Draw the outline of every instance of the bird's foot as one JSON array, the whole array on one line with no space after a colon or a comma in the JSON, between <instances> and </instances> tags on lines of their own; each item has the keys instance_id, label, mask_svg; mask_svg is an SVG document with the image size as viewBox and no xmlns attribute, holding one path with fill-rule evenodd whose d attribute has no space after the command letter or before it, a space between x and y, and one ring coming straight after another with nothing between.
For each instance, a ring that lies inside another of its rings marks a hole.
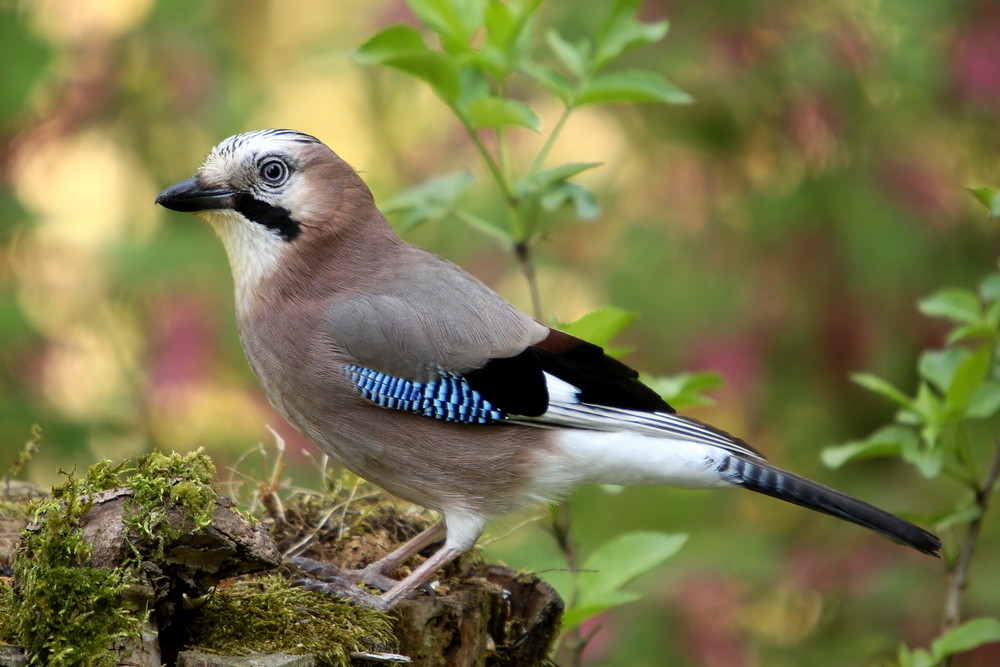
<instances>
[{"instance_id":1,"label":"bird's foot","mask_svg":"<svg viewBox=\"0 0 1000 667\"><path fill-rule=\"evenodd\" d=\"M294 581L292 585L301 587L306 590L343 598L358 606L386 611L390 608L384 602L382 596L373 594L360 587L352 578L324 577L323 579L305 578Z\"/></svg>"},{"instance_id":2,"label":"bird's foot","mask_svg":"<svg viewBox=\"0 0 1000 667\"><path fill-rule=\"evenodd\" d=\"M361 570L348 570L329 564L302 557L288 559L311 576L295 583L311 590L320 590L347 598L357 604L381 610L389 610L402 600L411 596L419 589L427 590L433 597L435 593L428 583L437 571L458 557L462 551L456 548L444 546L418 566L402 580L397 581L388 576L414 554L444 534L444 524L440 521L384 557ZM382 595L374 595L364 590L360 585L370 585L383 591Z\"/></svg>"},{"instance_id":3,"label":"bird's foot","mask_svg":"<svg viewBox=\"0 0 1000 667\"><path fill-rule=\"evenodd\" d=\"M379 589L385 593L398 588L400 582L386 575L383 570L387 564L380 560L360 570L341 568L333 564L303 557L292 557L287 560L308 574L309 578L298 579L293 584L309 590L346 598L359 605L385 611L392 607L399 600L398 595L387 600L385 596L372 594L364 590L361 586L369 586ZM423 589L433 596L435 592L429 583L424 582L407 593Z\"/></svg>"},{"instance_id":4,"label":"bird's foot","mask_svg":"<svg viewBox=\"0 0 1000 667\"><path fill-rule=\"evenodd\" d=\"M293 557L288 560L310 575L315 580L328 583L339 583L345 586L367 585L378 589L384 592L389 590L399 582L386 575L382 570L380 561L358 570L341 568L333 564L302 557Z\"/></svg>"}]
</instances>

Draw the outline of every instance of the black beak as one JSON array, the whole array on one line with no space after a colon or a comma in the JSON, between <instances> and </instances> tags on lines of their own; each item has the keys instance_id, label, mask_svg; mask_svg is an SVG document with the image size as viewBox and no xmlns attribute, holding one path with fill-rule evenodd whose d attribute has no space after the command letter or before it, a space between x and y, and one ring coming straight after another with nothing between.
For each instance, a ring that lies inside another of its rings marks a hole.
<instances>
[{"instance_id":1,"label":"black beak","mask_svg":"<svg viewBox=\"0 0 1000 667\"><path fill-rule=\"evenodd\" d=\"M230 189L210 189L202 187L195 178L190 178L173 185L164 190L157 196L155 203L177 212L195 212L207 210L231 208L235 205L235 198L237 191Z\"/></svg>"}]
</instances>

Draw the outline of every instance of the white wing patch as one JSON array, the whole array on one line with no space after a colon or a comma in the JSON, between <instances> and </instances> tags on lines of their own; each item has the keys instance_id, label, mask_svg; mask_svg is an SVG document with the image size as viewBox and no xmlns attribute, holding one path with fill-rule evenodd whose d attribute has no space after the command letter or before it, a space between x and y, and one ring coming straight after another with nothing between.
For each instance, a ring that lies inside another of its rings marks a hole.
<instances>
[{"instance_id":1,"label":"white wing patch","mask_svg":"<svg viewBox=\"0 0 1000 667\"><path fill-rule=\"evenodd\" d=\"M580 402L578 389L572 384L545 372L549 399L548 411L537 417L509 417L510 421L536 426L558 426L603 431L623 431L712 446L757 459L763 458L760 454L737 440L694 420L670 413L637 411Z\"/></svg>"}]
</instances>

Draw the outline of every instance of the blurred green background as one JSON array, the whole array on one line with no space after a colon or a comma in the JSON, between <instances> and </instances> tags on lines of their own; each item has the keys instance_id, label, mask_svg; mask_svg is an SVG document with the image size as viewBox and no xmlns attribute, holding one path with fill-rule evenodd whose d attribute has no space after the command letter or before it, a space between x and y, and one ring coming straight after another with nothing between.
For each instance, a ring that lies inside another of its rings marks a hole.
<instances>
[{"instance_id":1,"label":"blurred green background","mask_svg":"<svg viewBox=\"0 0 1000 667\"><path fill-rule=\"evenodd\" d=\"M918 520L953 500L959 486L921 480L913 469L885 459L825 471L818 460L822 447L866 435L891 417L893 406L849 382L849 372L871 370L910 390L918 350L939 344L944 326L918 314L914 301L941 286L970 287L997 264L998 230L965 187L1000 184L1000 5L983 0L649 1L642 6L644 20L670 19L669 37L628 57L665 75L696 98L690 107L629 106L579 111L553 152L552 161L604 161L581 179L596 191L604 213L593 223L561 218L537 253L543 302L552 320L567 321L608 303L640 313L621 342L635 349L625 360L651 374L714 369L726 379L715 405L689 413L740 435L779 464ZM393 72L359 66L347 56L375 30L411 18L400 0L7 0L0 2L0 244L0 466L7 467L38 423L43 438L26 476L42 486L58 481L58 470L149 450L207 447L223 471L277 429L290 443L291 476L312 474L305 444L269 409L243 359L235 332L228 267L220 243L197 221L152 206L158 190L191 174L210 147L229 134L267 127L289 127L317 135L362 173L380 201L435 174L475 164L473 149L445 108L426 88ZM859 665L891 659L901 641L917 646L936 635L945 583L941 565L854 527L752 494L646 488L615 495L584 488L570 500L582 553L625 528L690 532L682 553L642 580L643 599L602 617L586 658L592 665ZM465 226L425 224L407 238L463 265L525 309L528 293L512 258ZM1000 518L988 516L966 600L966 617L1000 614ZM490 556L537 569L558 566L552 541L537 521L488 546ZM605 12L603 2L549 0L542 21L571 35L587 33ZM955 664L998 664L1000 648L987 646ZM539 100L538 113L549 124L560 111ZM498 537L532 515L490 529Z\"/></svg>"}]
</instances>

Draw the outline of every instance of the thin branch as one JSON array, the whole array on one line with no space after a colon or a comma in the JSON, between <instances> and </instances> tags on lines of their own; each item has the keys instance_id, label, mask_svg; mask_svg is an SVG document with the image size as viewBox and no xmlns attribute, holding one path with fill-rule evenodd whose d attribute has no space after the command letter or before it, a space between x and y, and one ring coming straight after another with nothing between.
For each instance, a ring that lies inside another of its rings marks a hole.
<instances>
[{"instance_id":1,"label":"thin branch","mask_svg":"<svg viewBox=\"0 0 1000 667\"><path fill-rule=\"evenodd\" d=\"M318 535L339 507L339 505L330 508L310 531L299 540L288 548L282 555L283 560L300 554Z\"/></svg>"},{"instance_id":2,"label":"thin branch","mask_svg":"<svg viewBox=\"0 0 1000 667\"><path fill-rule=\"evenodd\" d=\"M546 515L538 514L540 515L530 517L520 522L501 535L480 540L479 544L485 548L503 540L514 534L527 525L538 522L544 519Z\"/></svg>"},{"instance_id":3,"label":"thin branch","mask_svg":"<svg viewBox=\"0 0 1000 667\"><path fill-rule=\"evenodd\" d=\"M569 117L576 108L571 105L567 104L552 130L528 170L528 177L533 176L541 168L559 136Z\"/></svg>"},{"instance_id":4,"label":"thin branch","mask_svg":"<svg viewBox=\"0 0 1000 667\"><path fill-rule=\"evenodd\" d=\"M564 642L568 651L570 652L570 667L581 667L583 660L583 653L590 642L603 627L601 624L595 624L585 635L579 626L572 631L569 638Z\"/></svg>"},{"instance_id":5,"label":"thin branch","mask_svg":"<svg viewBox=\"0 0 1000 667\"><path fill-rule=\"evenodd\" d=\"M528 284L529 288L532 305L532 312L535 319L539 321L543 321L543 313L542 309L541 296L529 243L527 240L518 240L514 247L514 251Z\"/></svg>"},{"instance_id":6,"label":"thin branch","mask_svg":"<svg viewBox=\"0 0 1000 667\"><path fill-rule=\"evenodd\" d=\"M552 508L550 528L569 571L580 572L580 559L572 533L572 524L569 503L565 501ZM580 667L584 650L589 642L593 637L593 632L585 636L579 625L566 633L560 641L561 646L568 654L568 663L570 667ZM577 604L579 596L579 585L575 582L570 597L567 601L567 608L572 608Z\"/></svg>"},{"instance_id":7,"label":"thin branch","mask_svg":"<svg viewBox=\"0 0 1000 667\"><path fill-rule=\"evenodd\" d=\"M462 124L473 144L483 159L509 207L516 208L519 201L511 188L502 169L481 139L478 132L456 107L451 107Z\"/></svg>"},{"instance_id":8,"label":"thin branch","mask_svg":"<svg viewBox=\"0 0 1000 667\"><path fill-rule=\"evenodd\" d=\"M980 536L984 517L988 508L994 489L1000 476L1000 440L998 438L992 463L982 486L975 489L975 502L980 514L970 523L967 536L951 575L945 603L943 625L946 631L955 627L961 622L961 595L966 587L971 561Z\"/></svg>"}]
</instances>

